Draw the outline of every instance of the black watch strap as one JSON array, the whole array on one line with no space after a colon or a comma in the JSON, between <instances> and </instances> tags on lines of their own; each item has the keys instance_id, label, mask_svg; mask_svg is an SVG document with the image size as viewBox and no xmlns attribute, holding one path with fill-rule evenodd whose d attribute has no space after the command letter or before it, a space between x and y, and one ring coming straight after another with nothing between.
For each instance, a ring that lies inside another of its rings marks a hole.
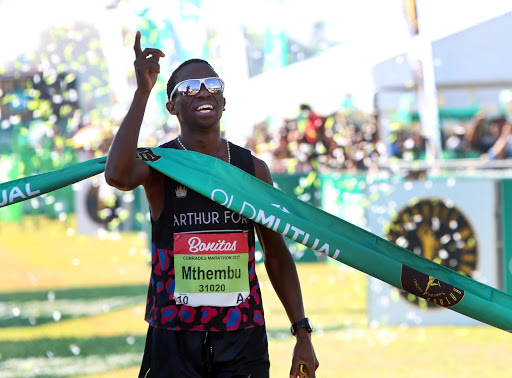
<instances>
[{"instance_id":1,"label":"black watch strap","mask_svg":"<svg viewBox=\"0 0 512 378\"><path fill-rule=\"evenodd\" d=\"M297 322L292 324L290 330L293 336L294 335L295 335L299 329L304 328L306 328L307 332L309 333L313 332L313 327L311 322L309 318L305 318Z\"/></svg>"}]
</instances>

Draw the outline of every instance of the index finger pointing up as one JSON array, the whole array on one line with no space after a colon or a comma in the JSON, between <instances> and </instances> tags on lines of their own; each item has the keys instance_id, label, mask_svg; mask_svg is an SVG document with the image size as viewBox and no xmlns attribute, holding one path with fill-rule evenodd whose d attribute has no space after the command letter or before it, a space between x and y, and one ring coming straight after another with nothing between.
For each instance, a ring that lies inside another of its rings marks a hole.
<instances>
[{"instance_id":1,"label":"index finger pointing up","mask_svg":"<svg viewBox=\"0 0 512 378\"><path fill-rule=\"evenodd\" d=\"M134 49L136 57L142 52L140 42L141 38L141 34L140 31L137 31L135 38Z\"/></svg>"}]
</instances>

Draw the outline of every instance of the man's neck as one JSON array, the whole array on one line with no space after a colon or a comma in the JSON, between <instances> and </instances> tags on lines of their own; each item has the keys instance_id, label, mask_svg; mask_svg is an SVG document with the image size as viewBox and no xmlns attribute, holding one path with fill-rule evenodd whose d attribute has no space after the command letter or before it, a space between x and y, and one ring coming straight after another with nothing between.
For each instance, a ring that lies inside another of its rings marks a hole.
<instances>
[{"instance_id":1,"label":"man's neck","mask_svg":"<svg viewBox=\"0 0 512 378\"><path fill-rule=\"evenodd\" d=\"M184 147L188 150L195 151L214 156L218 155L221 142L220 130L216 130L214 131L210 130L207 132L197 132L182 128L179 136L180 140Z\"/></svg>"}]
</instances>

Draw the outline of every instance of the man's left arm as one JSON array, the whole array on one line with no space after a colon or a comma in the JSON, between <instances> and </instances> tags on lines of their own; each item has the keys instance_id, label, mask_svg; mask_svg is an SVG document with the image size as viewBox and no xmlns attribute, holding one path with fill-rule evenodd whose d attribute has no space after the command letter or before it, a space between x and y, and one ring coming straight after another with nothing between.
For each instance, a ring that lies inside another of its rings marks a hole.
<instances>
[{"instance_id":1,"label":"man's left arm","mask_svg":"<svg viewBox=\"0 0 512 378\"><path fill-rule=\"evenodd\" d=\"M282 235L260 225L256 225L256 229L260 243L265 255L265 266L270 280L276 293L283 305L290 321L292 324L302 320L305 318L303 303L300 284L294 260L286 245ZM314 377L316 369L318 365L311 339L311 335L306 328L299 328L296 333L296 341L290 373L290 377L294 377L298 376L298 372L299 364L305 364L310 377ZM269 170L266 164L259 159L254 158L256 174L256 177L273 186L273 181Z\"/></svg>"}]
</instances>

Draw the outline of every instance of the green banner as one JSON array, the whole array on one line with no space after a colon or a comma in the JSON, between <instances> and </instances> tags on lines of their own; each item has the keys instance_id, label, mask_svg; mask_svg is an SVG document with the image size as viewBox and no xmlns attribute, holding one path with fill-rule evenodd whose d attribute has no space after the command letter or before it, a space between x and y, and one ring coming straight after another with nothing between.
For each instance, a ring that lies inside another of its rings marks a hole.
<instances>
[{"instance_id":1,"label":"green banner","mask_svg":"<svg viewBox=\"0 0 512 378\"><path fill-rule=\"evenodd\" d=\"M156 148L142 148L137 151L138 157L157 170L231 210L240 214L299 243L399 288L437 304L498 328L508 331L512 330L512 296L413 253L393 243L297 199L229 164L213 157L192 151ZM46 174L42 181L57 181L66 186L62 171ZM30 184L30 191L43 190L41 185L35 185L36 176L20 185ZM66 173L71 181L67 184L77 181L76 171L67 169ZM12 191L12 183L0 184L0 193ZM84 178L88 177L84 169Z\"/></svg>"},{"instance_id":2,"label":"green banner","mask_svg":"<svg viewBox=\"0 0 512 378\"><path fill-rule=\"evenodd\" d=\"M100 173L105 170L106 157L94 159L79 163L63 169L51 172L30 176L0 184L0 208L20 202L59 189Z\"/></svg>"}]
</instances>

